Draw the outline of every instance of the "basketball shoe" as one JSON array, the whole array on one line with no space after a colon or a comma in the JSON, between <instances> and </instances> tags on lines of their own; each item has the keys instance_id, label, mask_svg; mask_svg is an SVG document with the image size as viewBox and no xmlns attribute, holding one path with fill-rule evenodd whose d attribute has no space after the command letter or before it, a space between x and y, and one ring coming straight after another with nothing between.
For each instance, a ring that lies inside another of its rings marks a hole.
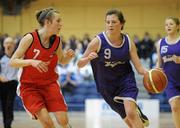
<instances>
[{"instance_id":1,"label":"basketball shoe","mask_svg":"<svg viewBox=\"0 0 180 128\"><path fill-rule=\"evenodd\" d=\"M137 111L140 118L143 123L144 126L147 127L149 126L149 121L146 115L144 115L138 105L137 107Z\"/></svg>"}]
</instances>

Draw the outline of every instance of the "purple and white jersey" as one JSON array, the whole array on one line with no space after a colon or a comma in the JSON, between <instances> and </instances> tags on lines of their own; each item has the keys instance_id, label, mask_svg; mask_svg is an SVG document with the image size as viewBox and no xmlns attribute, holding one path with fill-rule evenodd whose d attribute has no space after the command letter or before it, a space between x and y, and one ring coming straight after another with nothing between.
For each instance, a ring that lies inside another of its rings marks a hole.
<instances>
[{"instance_id":1,"label":"purple and white jersey","mask_svg":"<svg viewBox=\"0 0 180 128\"><path fill-rule=\"evenodd\" d=\"M172 57L173 55L180 56L180 38L173 44L168 43L167 39L165 38L164 38L160 40L160 54L163 61L163 63L162 67L165 71L166 74L168 78L168 81L172 83L171 85L180 87L180 64L176 64L173 60Z\"/></svg>"},{"instance_id":2,"label":"purple and white jersey","mask_svg":"<svg viewBox=\"0 0 180 128\"><path fill-rule=\"evenodd\" d=\"M99 92L99 89L105 86L113 86L121 83L119 82L124 80L121 80L128 74L132 72L132 67L130 63L130 54L129 52L131 47L130 42L128 35L122 34L121 34L123 38L123 43L119 46L114 46L107 37L104 31L98 35L97 36L100 42L100 47L98 53L98 57L95 59L91 61L91 64L93 72L97 87L97 88Z\"/></svg>"}]
</instances>

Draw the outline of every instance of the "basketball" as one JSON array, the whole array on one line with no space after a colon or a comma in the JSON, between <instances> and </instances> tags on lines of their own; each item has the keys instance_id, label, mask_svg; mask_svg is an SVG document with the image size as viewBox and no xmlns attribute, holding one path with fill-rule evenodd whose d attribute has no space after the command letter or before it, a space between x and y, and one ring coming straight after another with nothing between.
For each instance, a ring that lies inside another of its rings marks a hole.
<instances>
[{"instance_id":1,"label":"basketball","mask_svg":"<svg viewBox=\"0 0 180 128\"><path fill-rule=\"evenodd\" d=\"M145 87L148 92L153 93L161 93L166 88L168 81L166 75L163 71L163 70L156 68L157 69L152 69L148 71L148 73L144 75L143 80L144 87Z\"/></svg>"}]
</instances>

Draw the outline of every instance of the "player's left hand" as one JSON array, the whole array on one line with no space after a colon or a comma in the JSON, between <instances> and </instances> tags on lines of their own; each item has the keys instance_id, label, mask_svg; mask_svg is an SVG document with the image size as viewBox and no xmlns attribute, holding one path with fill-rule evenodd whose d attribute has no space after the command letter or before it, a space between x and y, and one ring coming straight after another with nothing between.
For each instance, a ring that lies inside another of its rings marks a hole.
<instances>
[{"instance_id":1,"label":"player's left hand","mask_svg":"<svg viewBox=\"0 0 180 128\"><path fill-rule=\"evenodd\" d=\"M75 55L75 54L74 50L70 49L68 49L65 54L65 56L69 58L73 58Z\"/></svg>"},{"instance_id":2,"label":"player's left hand","mask_svg":"<svg viewBox=\"0 0 180 128\"><path fill-rule=\"evenodd\" d=\"M179 64L180 63L179 59L180 61L179 56L174 55L173 54L172 59L175 63Z\"/></svg>"}]
</instances>

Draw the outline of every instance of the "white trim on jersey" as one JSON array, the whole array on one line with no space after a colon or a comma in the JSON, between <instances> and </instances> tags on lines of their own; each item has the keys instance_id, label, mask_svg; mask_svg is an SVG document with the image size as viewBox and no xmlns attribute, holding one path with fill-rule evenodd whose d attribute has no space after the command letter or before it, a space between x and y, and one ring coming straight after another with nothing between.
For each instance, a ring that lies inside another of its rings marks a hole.
<instances>
[{"instance_id":1,"label":"white trim on jersey","mask_svg":"<svg viewBox=\"0 0 180 128\"><path fill-rule=\"evenodd\" d=\"M122 101L127 100L130 101L131 101L137 104L135 100L136 99L134 99L130 97L125 97L115 96L113 100L118 103L122 103L123 105L123 102ZM119 100L123 100L121 101Z\"/></svg>"},{"instance_id":2,"label":"white trim on jersey","mask_svg":"<svg viewBox=\"0 0 180 128\"><path fill-rule=\"evenodd\" d=\"M99 46L97 52L98 53L100 51L102 42L101 41L100 37L98 35L97 37L99 41Z\"/></svg>"},{"instance_id":3,"label":"white trim on jersey","mask_svg":"<svg viewBox=\"0 0 180 128\"><path fill-rule=\"evenodd\" d=\"M168 45L172 45L176 44L180 41L180 37L177 38L177 40L172 42L168 41L167 37L165 37L165 40Z\"/></svg>"},{"instance_id":4,"label":"white trim on jersey","mask_svg":"<svg viewBox=\"0 0 180 128\"><path fill-rule=\"evenodd\" d=\"M20 85L21 87L20 79L23 69L24 68L19 68L19 70L17 74L17 76L19 83L17 87L17 91L16 92L19 97L20 95Z\"/></svg>"},{"instance_id":5,"label":"white trim on jersey","mask_svg":"<svg viewBox=\"0 0 180 128\"><path fill-rule=\"evenodd\" d=\"M159 39L157 42L157 45L161 46L160 45L160 44L162 40L163 39Z\"/></svg>"},{"instance_id":6,"label":"white trim on jersey","mask_svg":"<svg viewBox=\"0 0 180 128\"><path fill-rule=\"evenodd\" d=\"M123 36L123 41L121 45L117 46L113 45L109 39L108 38L105 31L104 30L103 34L105 38L109 45L110 45L115 48L119 48L122 47L125 41L125 38Z\"/></svg>"},{"instance_id":7,"label":"white trim on jersey","mask_svg":"<svg viewBox=\"0 0 180 128\"><path fill-rule=\"evenodd\" d=\"M129 45L129 51L131 51L132 45L131 47L131 42L130 38L126 33L125 35L127 36Z\"/></svg>"},{"instance_id":8,"label":"white trim on jersey","mask_svg":"<svg viewBox=\"0 0 180 128\"><path fill-rule=\"evenodd\" d=\"M63 96L63 100L67 107L67 104L64 97L61 89L61 85L59 81L57 79L56 83L59 85L60 89L61 90L59 90L61 95Z\"/></svg>"}]
</instances>

